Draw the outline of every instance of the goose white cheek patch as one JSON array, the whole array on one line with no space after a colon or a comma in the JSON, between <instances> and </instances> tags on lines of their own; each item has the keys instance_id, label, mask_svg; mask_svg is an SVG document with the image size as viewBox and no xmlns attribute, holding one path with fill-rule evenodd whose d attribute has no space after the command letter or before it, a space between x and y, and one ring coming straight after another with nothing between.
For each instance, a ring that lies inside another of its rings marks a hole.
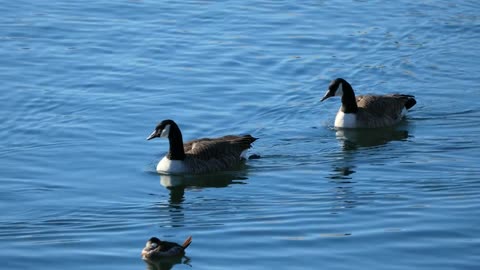
<instances>
[{"instance_id":1,"label":"goose white cheek patch","mask_svg":"<svg viewBox=\"0 0 480 270\"><path fill-rule=\"evenodd\" d=\"M160 137L163 138L168 138L170 129L170 125L166 125L164 129L162 131Z\"/></svg>"},{"instance_id":2,"label":"goose white cheek patch","mask_svg":"<svg viewBox=\"0 0 480 270\"><path fill-rule=\"evenodd\" d=\"M340 83L335 93L335 96L343 96L343 83Z\"/></svg>"}]
</instances>

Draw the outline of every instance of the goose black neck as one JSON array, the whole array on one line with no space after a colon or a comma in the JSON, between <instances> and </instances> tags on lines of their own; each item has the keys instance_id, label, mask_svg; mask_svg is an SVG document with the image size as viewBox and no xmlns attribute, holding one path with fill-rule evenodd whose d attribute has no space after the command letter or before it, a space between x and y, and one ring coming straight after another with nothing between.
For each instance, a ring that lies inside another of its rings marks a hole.
<instances>
[{"instance_id":1,"label":"goose black neck","mask_svg":"<svg viewBox=\"0 0 480 270\"><path fill-rule=\"evenodd\" d=\"M184 151L183 144L183 140L181 132L178 126L174 123L173 122L170 126L169 137L168 135L169 143L170 147L169 152L166 157L171 160L184 160L186 156Z\"/></svg>"},{"instance_id":2,"label":"goose black neck","mask_svg":"<svg viewBox=\"0 0 480 270\"><path fill-rule=\"evenodd\" d=\"M358 111L358 107L356 102L356 98L353 90L351 86L348 82L343 82L343 87L342 104L341 111L345 113L357 113Z\"/></svg>"}]
</instances>

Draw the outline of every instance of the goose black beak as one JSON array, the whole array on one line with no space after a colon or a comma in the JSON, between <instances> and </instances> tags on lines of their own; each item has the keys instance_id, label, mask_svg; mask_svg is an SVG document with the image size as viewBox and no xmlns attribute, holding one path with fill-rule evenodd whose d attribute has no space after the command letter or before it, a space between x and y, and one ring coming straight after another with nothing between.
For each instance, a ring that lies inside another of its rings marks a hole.
<instances>
[{"instance_id":1,"label":"goose black beak","mask_svg":"<svg viewBox=\"0 0 480 270\"><path fill-rule=\"evenodd\" d=\"M322 102L327 99L335 95L330 91L328 89L326 93L324 96L320 101Z\"/></svg>"},{"instance_id":2,"label":"goose black beak","mask_svg":"<svg viewBox=\"0 0 480 270\"><path fill-rule=\"evenodd\" d=\"M147 140L150 140L156 137L158 137L157 132L155 129L147 138Z\"/></svg>"}]
</instances>

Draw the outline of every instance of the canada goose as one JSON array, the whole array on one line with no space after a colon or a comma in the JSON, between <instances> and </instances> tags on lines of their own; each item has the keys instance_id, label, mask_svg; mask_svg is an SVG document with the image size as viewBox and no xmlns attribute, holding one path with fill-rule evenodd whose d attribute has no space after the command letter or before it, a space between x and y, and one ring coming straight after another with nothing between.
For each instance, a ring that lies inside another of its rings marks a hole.
<instances>
[{"instance_id":1,"label":"canada goose","mask_svg":"<svg viewBox=\"0 0 480 270\"><path fill-rule=\"evenodd\" d=\"M170 146L169 151L166 156L161 159L156 168L157 172L175 173L173 174L184 173L195 174L211 172L223 170L230 168L240 163L246 156L246 151L250 148L252 143L257 139L249 135L238 136L234 135L229 135L217 138L204 138L190 141L184 144L181 132L176 123L172 120L164 120L158 124L153 132L146 140L150 140L157 137L168 138Z\"/></svg>"},{"instance_id":2,"label":"canada goose","mask_svg":"<svg viewBox=\"0 0 480 270\"><path fill-rule=\"evenodd\" d=\"M364 95L355 97L353 89L347 81L341 78L337 78L331 82L325 95L321 100L322 101L334 96L342 96L342 104L335 118L335 127L346 128L375 128L391 126L399 122L405 115L407 110L415 105L416 101L412 95L395 94L381 95Z\"/></svg>"},{"instance_id":3,"label":"canada goose","mask_svg":"<svg viewBox=\"0 0 480 270\"><path fill-rule=\"evenodd\" d=\"M162 241L156 237L153 237L148 240L145 247L143 249L141 254L143 259L148 260L152 260L170 257L181 256L185 255L185 249L190 245L192 241L192 237L191 236L186 239L182 245L172 242Z\"/></svg>"}]
</instances>

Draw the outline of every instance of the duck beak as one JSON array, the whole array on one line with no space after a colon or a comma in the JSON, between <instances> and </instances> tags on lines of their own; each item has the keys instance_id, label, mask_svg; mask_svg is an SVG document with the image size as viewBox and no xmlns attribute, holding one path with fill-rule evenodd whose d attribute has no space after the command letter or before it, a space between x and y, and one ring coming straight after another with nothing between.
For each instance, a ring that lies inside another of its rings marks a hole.
<instances>
[{"instance_id":1,"label":"duck beak","mask_svg":"<svg viewBox=\"0 0 480 270\"><path fill-rule=\"evenodd\" d=\"M158 137L157 131L155 129L147 138L147 140L150 140L156 137Z\"/></svg>"},{"instance_id":2,"label":"duck beak","mask_svg":"<svg viewBox=\"0 0 480 270\"><path fill-rule=\"evenodd\" d=\"M330 91L328 89L324 96L320 101L322 102L327 99L335 95Z\"/></svg>"}]
</instances>

